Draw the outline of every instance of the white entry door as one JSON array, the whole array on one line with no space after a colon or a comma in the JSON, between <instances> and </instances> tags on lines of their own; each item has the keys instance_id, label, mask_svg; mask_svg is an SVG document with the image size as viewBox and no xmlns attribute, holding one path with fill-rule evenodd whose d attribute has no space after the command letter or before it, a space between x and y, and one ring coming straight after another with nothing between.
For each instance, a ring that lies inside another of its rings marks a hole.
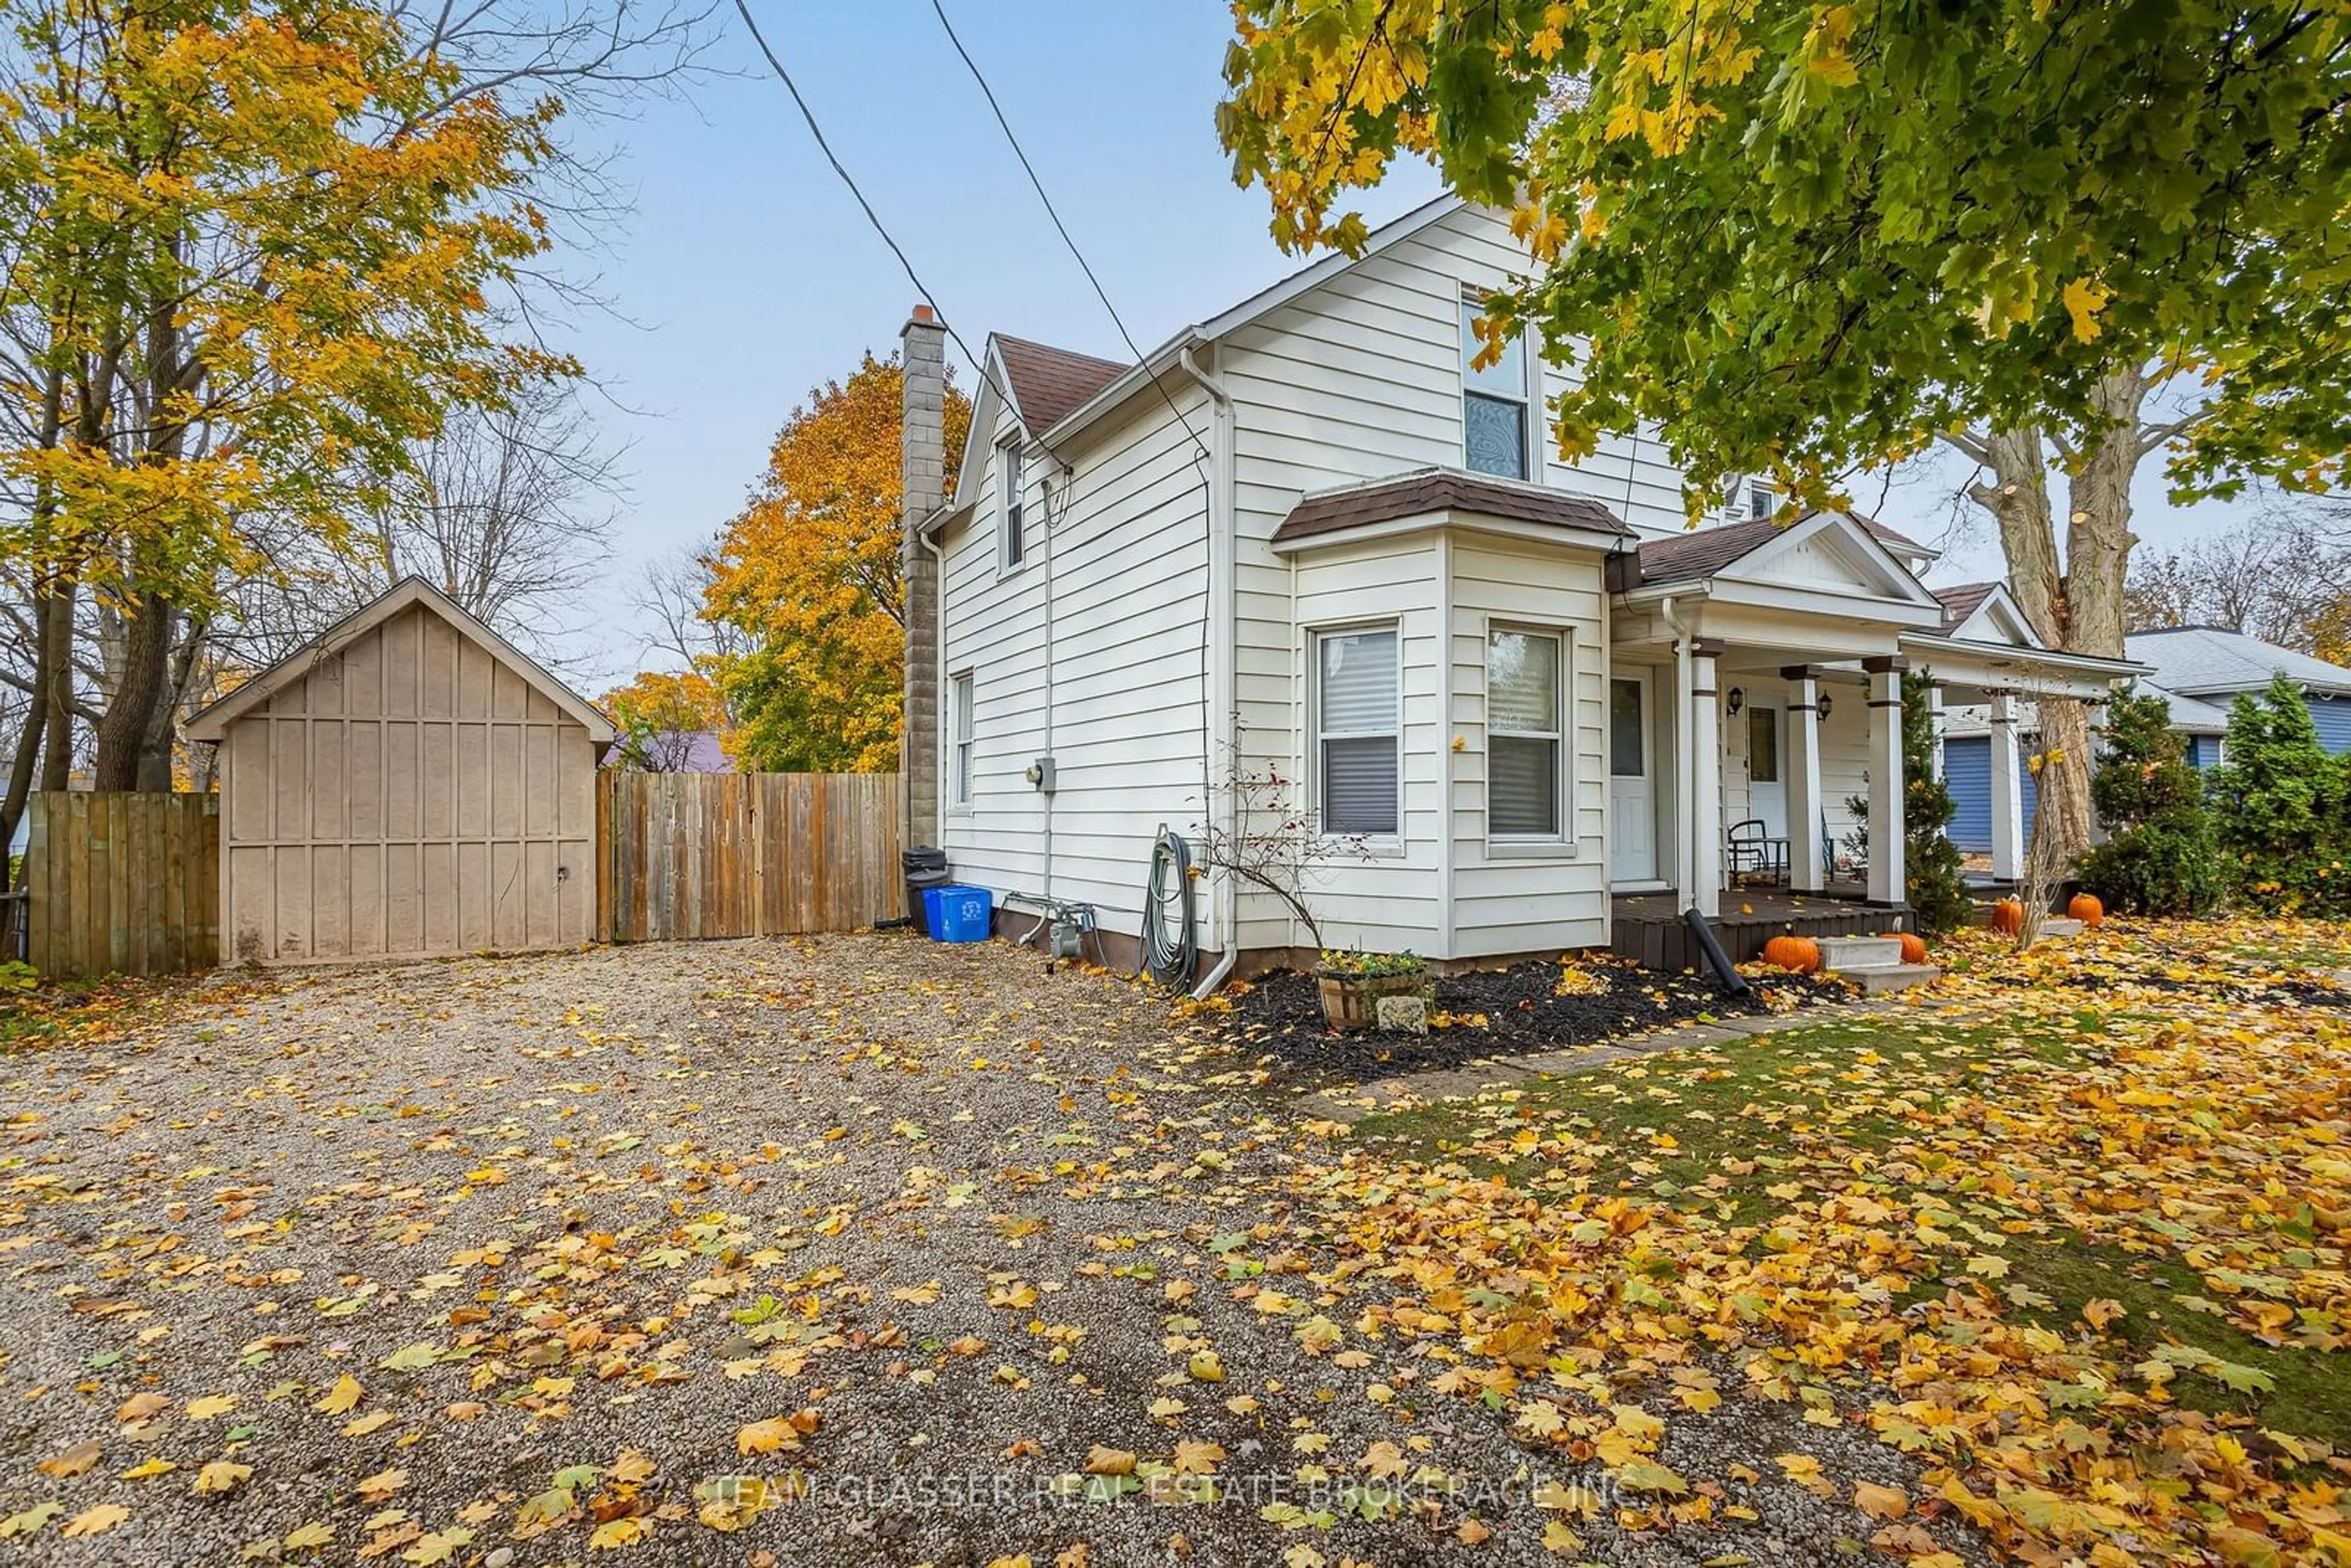
<instances>
[{"instance_id":1,"label":"white entry door","mask_svg":"<svg viewBox=\"0 0 2351 1568\"><path fill-rule=\"evenodd\" d=\"M1649 672L1615 675L1610 682L1610 732L1611 878L1617 883L1650 882L1657 877L1655 760Z\"/></svg>"},{"instance_id":2,"label":"white entry door","mask_svg":"<svg viewBox=\"0 0 2351 1568\"><path fill-rule=\"evenodd\" d=\"M1788 833L1783 778L1782 713L1777 706L1750 706L1747 710L1749 772L1749 816L1763 821L1768 837L1785 838Z\"/></svg>"}]
</instances>

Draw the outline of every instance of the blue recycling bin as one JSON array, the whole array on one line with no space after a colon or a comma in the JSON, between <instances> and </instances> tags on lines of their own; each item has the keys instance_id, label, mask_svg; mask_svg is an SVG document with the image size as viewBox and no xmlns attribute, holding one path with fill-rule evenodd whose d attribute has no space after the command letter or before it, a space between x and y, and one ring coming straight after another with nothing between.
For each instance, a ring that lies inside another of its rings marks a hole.
<instances>
[{"instance_id":1,"label":"blue recycling bin","mask_svg":"<svg viewBox=\"0 0 2351 1568\"><path fill-rule=\"evenodd\" d=\"M935 940L946 943L974 943L987 940L992 933L992 895L987 889L968 884L950 883L925 889L924 894L929 933Z\"/></svg>"}]
</instances>

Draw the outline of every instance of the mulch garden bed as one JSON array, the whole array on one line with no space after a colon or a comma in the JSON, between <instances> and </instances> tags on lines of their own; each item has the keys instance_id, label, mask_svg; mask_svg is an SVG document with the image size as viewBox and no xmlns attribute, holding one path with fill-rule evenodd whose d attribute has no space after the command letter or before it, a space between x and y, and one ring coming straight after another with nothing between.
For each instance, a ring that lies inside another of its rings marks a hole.
<instances>
[{"instance_id":1,"label":"mulch garden bed","mask_svg":"<svg viewBox=\"0 0 2351 1568\"><path fill-rule=\"evenodd\" d=\"M1229 990L1233 1009L1223 1020L1228 1041L1241 1051L1275 1058L1277 1078L1286 1081L1364 1081L1456 1067L1486 1058L1531 1055L1589 1045L1681 1022L1785 1012L1813 1000L1843 1000L1855 994L1844 982L1772 970L1748 976L1754 990L1746 998L1728 996L1709 977L1651 971L1610 955L1579 956L1575 968L1598 987L1561 996L1562 963L1540 960L1437 977L1431 1016L1453 1020L1424 1036L1380 1030L1335 1031L1325 1027L1313 977L1283 971Z\"/></svg>"}]
</instances>

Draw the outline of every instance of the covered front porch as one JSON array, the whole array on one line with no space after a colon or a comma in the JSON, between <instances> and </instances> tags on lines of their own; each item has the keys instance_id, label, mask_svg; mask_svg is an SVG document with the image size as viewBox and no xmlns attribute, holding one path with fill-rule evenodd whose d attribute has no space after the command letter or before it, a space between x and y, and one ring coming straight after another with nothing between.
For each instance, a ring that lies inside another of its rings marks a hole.
<instances>
[{"instance_id":1,"label":"covered front porch","mask_svg":"<svg viewBox=\"0 0 2351 1568\"><path fill-rule=\"evenodd\" d=\"M1766 942L1782 934L1811 937L1892 935L1909 929L1907 909L1890 909L1868 903L1865 885L1848 881L1834 881L1819 893L1795 893L1783 888L1740 886L1725 893L1722 910L1708 922L1733 963L1744 963L1760 956ZM1683 914L1687 906L1674 892L1619 893L1613 897L1611 950L1646 967L1672 972L1702 968L1707 961Z\"/></svg>"},{"instance_id":2,"label":"covered front porch","mask_svg":"<svg viewBox=\"0 0 2351 1568\"><path fill-rule=\"evenodd\" d=\"M1905 928L1903 679L1913 668L1928 672L1936 706L1981 706L1991 715L1994 779L2009 781L1995 804L1995 878L2021 874L2024 840L2013 706L2020 696L2098 699L2137 665L2050 653L2035 645L2021 619L1978 596L1958 612L1918 581L1910 563L1857 517L1819 513L1792 524L1741 525L1646 543L1617 570L1611 627L1614 946L1644 962L1681 968L1682 912L1694 907L1711 921L1736 959L1782 931L1813 936L1892 933Z\"/></svg>"}]
</instances>

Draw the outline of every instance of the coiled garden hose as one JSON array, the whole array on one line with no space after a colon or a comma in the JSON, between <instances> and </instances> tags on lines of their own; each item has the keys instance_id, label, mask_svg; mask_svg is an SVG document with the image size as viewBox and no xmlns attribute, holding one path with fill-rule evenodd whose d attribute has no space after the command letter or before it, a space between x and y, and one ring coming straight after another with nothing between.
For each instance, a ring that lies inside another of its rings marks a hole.
<instances>
[{"instance_id":1,"label":"coiled garden hose","mask_svg":"<svg viewBox=\"0 0 2351 1568\"><path fill-rule=\"evenodd\" d=\"M1196 901L1189 848L1183 837L1163 824L1154 846L1149 868L1140 939L1141 971L1169 988L1188 988L1196 976L1200 956L1196 926ZM1176 923L1170 930L1170 915Z\"/></svg>"}]
</instances>

